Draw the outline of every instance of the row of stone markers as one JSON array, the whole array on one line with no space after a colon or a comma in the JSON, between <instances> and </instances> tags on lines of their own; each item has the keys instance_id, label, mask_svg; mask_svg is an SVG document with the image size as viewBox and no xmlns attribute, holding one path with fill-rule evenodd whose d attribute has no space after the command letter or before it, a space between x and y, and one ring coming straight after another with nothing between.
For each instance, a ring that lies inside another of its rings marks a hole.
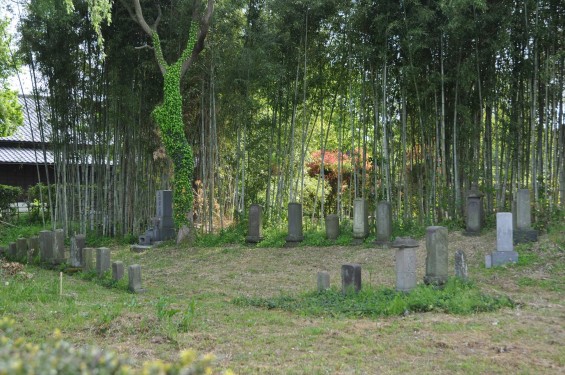
<instances>
[{"instance_id":1,"label":"row of stone markers","mask_svg":"<svg viewBox=\"0 0 565 375\"><path fill-rule=\"evenodd\" d=\"M426 273L424 277L424 284L442 286L448 281L448 229L440 226L432 226L427 228L426 235ZM396 273L396 291L409 292L417 286L417 262L416 249L419 245L417 241L410 238L397 238L391 245L397 249L395 269ZM361 265L348 263L341 266L342 293L359 292L362 286L361 277ZM455 255L455 276L464 280L468 280L468 271L466 257L462 250L456 250ZM322 271L317 273L317 285L319 292L330 288L330 281L329 272Z\"/></svg>"},{"instance_id":2,"label":"row of stone markers","mask_svg":"<svg viewBox=\"0 0 565 375\"><path fill-rule=\"evenodd\" d=\"M362 198L355 198L353 204L353 235L354 243L358 244L363 242L368 236L370 231L369 224L369 216L367 200ZM382 201L377 204L376 227L376 237L375 244L380 245L390 244L392 233L392 211L390 202ZM299 203L292 202L288 204L288 234L286 238L286 246L291 247L295 246L304 240L302 217L303 219L302 205ZM262 234L262 206L255 204L250 206L248 225L248 234L246 238L246 242L251 243L258 243L263 239ZM339 217L333 213L325 217L326 237L329 240L336 240L340 234Z\"/></svg>"},{"instance_id":3,"label":"row of stone markers","mask_svg":"<svg viewBox=\"0 0 565 375\"><path fill-rule=\"evenodd\" d=\"M10 243L7 250L0 248L0 255L4 255L7 260L23 263L38 263L50 267L59 265L66 262L64 242L64 233L61 228L54 231L45 230L40 232L38 236L34 236L28 239L19 237L16 242ZM117 281L124 277L124 263L119 261L111 263L109 249L103 247L95 249L85 247L85 235L77 234L71 238L69 264L70 268L81 269L86 272L95 271L100 278L108 271L112 270L112 278ZM128 267L129 290L135 293L139 293L144 291L141 285L141 265L134 264Z\"/></svg>"},{"instance_id":4,"label":"row of stone markers","mask_svg":"<svg viewBox=\"0 0 565 375\"><path fill-rule=\"evenodd\" d=\"M532 228L530 194L529 189L517 189L516 200L513 200L512 205L511 221L513 234L512 243L517 244L528 242L537 242L538 232ZM482 199L484 195L480 192L474 183L467 197L466 235L480 235L484 219L484 212Z\"/></svg>"}]
</instances>

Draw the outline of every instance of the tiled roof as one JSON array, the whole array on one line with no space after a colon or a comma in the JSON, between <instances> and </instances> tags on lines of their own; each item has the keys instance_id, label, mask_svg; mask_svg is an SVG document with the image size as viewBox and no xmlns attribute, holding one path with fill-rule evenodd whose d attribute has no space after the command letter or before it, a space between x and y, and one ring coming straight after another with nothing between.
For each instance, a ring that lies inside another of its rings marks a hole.
<instances>
[{"instance_id":1,"label":"tiled roof","mask_svg":"<svg viewBox=\"0 0 565 375\"><path fill-rule=\"evenodd\" d=\"M46 158L47 164L53 164L54 162L53 152L47 150L44 158L43 151L39 149L23 148L0 147L0 163L21 164L35 164L36 162L42 164L44 163Z\"/></svg>"},{"instance_id":2,"label":"tiled roof","mask_svg":"<svg viewBox=\"0 0 565 375\"><path fill-rule=\"evenodd\" d=\"M41 142L40 117L43 127L43 139L47 141L51 138L51 128L47 121L47 114L48 112L45 99L40 97L37 102L32 96L19 96L19 101L22 107L24 122L12 135L5 137L0 137L0 141L21 142ZM42 107L41 116L39 116L38 104Z\"/></svg>"}]
</instances>

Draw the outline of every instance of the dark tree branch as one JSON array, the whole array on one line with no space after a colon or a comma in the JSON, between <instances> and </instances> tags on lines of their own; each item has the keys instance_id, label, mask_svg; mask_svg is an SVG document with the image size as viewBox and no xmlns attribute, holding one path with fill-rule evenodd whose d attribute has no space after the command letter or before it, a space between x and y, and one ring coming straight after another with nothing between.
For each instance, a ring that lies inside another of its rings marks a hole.
<instances>
[{"instance_id":1,"label":"dark tree branch","mask_svg":"<svg viewBox=\"0 0 565 375\"><path fill-rule=\"evenodd\" d=\"M214 0L208 0L207 7L204 16L202 20L199 34L191 55L188 59L184 61L181 70L181 76L182 78L204 47L204 41L208 32L212 14L213 14ZM193 18L193 22L196 22L197 19L198 7L195 7Z\"/></svg>"},{"instance_id":2,"label":"dark tree branch","mask_svg":"<svg viewBox=\"0 0 565 375\"><path fill-rule=\"evenodd\" d=\"M136 19L138 23L147 34L153 39L153 34L156 30L162 14L160 6L158 6L158 15L152 27L149 26L145 20L141 9L140 0L133 0L134 4L135 12ZM158 46L154 46L154 50L156 57L157 62L161 72L164 75L166 72L166 68L163 57L162 53L162 49Z\"/></svg>"}]
</instances>

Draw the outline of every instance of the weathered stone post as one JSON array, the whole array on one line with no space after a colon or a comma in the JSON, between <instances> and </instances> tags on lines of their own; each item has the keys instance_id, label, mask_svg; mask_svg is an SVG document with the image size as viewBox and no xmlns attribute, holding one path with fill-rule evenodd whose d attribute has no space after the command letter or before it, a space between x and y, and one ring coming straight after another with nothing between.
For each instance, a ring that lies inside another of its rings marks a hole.
<instances>
[{"instance_id":1,"label":"weathered stone post","mask_svg":"<svg viewBox=\"0 0 565 375\"><path fill-rule=\"evenodd\" d=\"M532 229L531 224L531 215L530 192L528 189L519 189L517 192L517 198L515 202L515 225L513 238L514 244L529 242L536 242L538 235L537 230Z\"/></svg>"},{"instance_id":2,"label":"weathered stone post","mask_svg":"<svg viewBox=\"0 0 565 375\"><path fill-rule=\"evenodd\" d=\"M457 250L455 254L455 276L465 281L469 280L468 279L468 269L466 257L465 253L461 250Z\"/></svg>"},{"instance_id":3,"label":"weathered stone post","mask_svg":"<svg viewBox=\"0 0 565 375\"><path fill-rule=\"evenodd\" d=\"M77 234L71 238L70 251L70 263L71 267L77 267L77 268L82 266L82 250L85 246L85 235L81 234Z\"/></svg>"},{"instance_id":4,"label":"weathered stone post","mask_svg":"<svg viewBox=\"0 0 565 375\"><path fill-rule=\"evenodd\" d=\"M292 202L288 204L288 234L286 238L286 246L291 247L295 246L303 240L302 212L302 206L300 203Z\"/></svg>"},{"instance_id":5,"label":"weathered stone post","mask_svg":"<svg viewBox=\"0 0 565 375\"><path fill-rule=\"evenodd\" d=\"M173 239L176 235L173 216L173 195L171 190L158 190L156 196L156 209L157 217L159 220L158 226L160 238L158 239L153 239L153 241L166 240Z\"/></svg>"},{"instance_id":6,"label":"weathered stone post","mask_svg":"<svg viewBox=\"0 0 565 375\"><path fill-rule=\"evenodd\" d=\"M136 293L142 293L146 291L142 286L141 269L141 265L135 264L128 267L128 288L131 292Z\"/></svg>"},{"instance_id":7,"label":"weathered stone post","mask_svg":"<svg viewBox=\"0 0 565 375\"><path fill-rule=\"evenodd\" d=\"M483 198L484 194L478 190L477 184L473 184L468 194L467 199L467 209L466 226L466 230L464 234L472 236L473 235L479 235L482 227L483 215Z\"/></svg>"},{"instance_id":8,"label":"weathered stone post","mask_svg":"<svg viewBox=\"0 0 565 375\"><path fill-rule=\"evenodd\" d=\"M328 272L324 271L320 271L317 275L317 288L319 292L324 291L330 288L330 276Z\"/></svg>"},{"instance_id":9,"label":"weathered stone post","mask_svg":"<svg viewBox=\"0 0 565 375\"><path fill-rule=\"evenodd\" d=\"M448 278L448 232L447 228L439 226L429 226L426 231L426 248L427 252L426 263L426 274L423 281L427 284L442 285L446 283Z\"/></svg>"},{"instance_id":10,"label":"weathered stone post","mask_svg":"<svg viewBox=\"0 0 565 375\"><path fill-rule=\"evenodd\" d=\"M40 260L41 263L51 263L53 258L54 232L48 230L44 230L39 232Z\"/></svg>"},{"instance_id":11,"label":"weathered stone post","mask_svg":"<svg viewBox=\"0 0 565 375\"><path fill-rule=\"evenodd\" d=\"M256 243L261 242L263 238L262 235L262 206L257 204L252 204L250 207L248 221L248 233L246 239L246 243Z\"/></svg>"},{"instance_id":12,"label":"weathered stone post","mask_svg":"<svg viewBox=\"0 0 565 375\"><path fill-rule=\"evenodd\" d=\"M52 263L57 265L65 262L65 251L64 240L65 238L63 229L57 229L54 231L53 254Z\"/></svg>"},{"instance_id":13,"label":"weathered stone post","mask_svg":"<svg viewBox=\"0 0 565 375\"><path fill-rule=\"evenodd\" d=\"M392 212L391 203L384 201L382 201L377 204L376 221L376 237L375 244L380 245L385 245L390 244L392 233Z\"/></svg>"},{"instance_id":14,"label":"weathered stone post","mask_svg":"<svg viewBox=\"0 0 565 375\"><path fill-rule=\"evenodd\" d=\"M21 262L26 263L28 259L28 242L26 238L18 238L16 242L17 248L16 257L15 257L17 261Z\"/></svg>"},{"instance_id":15,"label":"weathered stone post","mask_svg":"<svg viewBox=\"0 0 565 375\"><path fill-rule=\"evenodd\" d=\"M118 281L123 278L124 274L124 266L123 262L119 261L117 261L112 263L112 279L116 281Z\"/></svg>"},{"instance_id":16,"label":"weathered stone post","mask_svg":"<svg viewBox=\"0 0 565 375\"><path fill-rule=\"evenodd\" d=\"M352 291L356 293L360 291L362 286L361 277L361 266L358 264L345 264L341 266L342 287L342 291L344 295Z\"/></svg>"},{"instance_id":17,"label":"weathered stone post","mask_svg":"<svg viewBox=\"0 0 565 375\"><path fill-rule=\"evenodd\" d=\"M94 262L94 250L96 249L90 248L83 248L82 251L82 267L85 272L93 271L95 267Z\"/></svg>"},{"instance_id":18,"label":"weathered stone post","mask_svg":"<svg viewBox=\"0 0 565 375\"><path fill-rule=\"evenodd\" d=\"M417 275L416 271L417 267L417 257L415 248L419 246L418 242L411 238L403 238L399 237L392 243L392 247L397 248L396 253L396 291L408 292L415 288L417 284Z\"/></svg>"},{"instance_id":19,"label":"weathered stone post","mask_svg":"<svg viewBox=\"0 0 565 375\"><path fill-rule=\"evenodd\" d=\"M338 238L340 234L339 219L338 215L334 214L330 214L325 217L326 238L329 240L334 240L334 241Z\"/></svg>"},{"instance_id":20,"label":"weathered stone post","mask_svg":"<svg viewBox=\"0 0 565 375\"><path fill-rule=\"evenodd\" d=\"M368 216L368 210L367 203L366 199L360 198L355 198L353 202L353 237L357 243L361 243L369 234Z\"/></svg>"},{"instance_id":21,"label":"weathered stone post","mask_svg":"<svg viewBox=\"0 0 565 375\"><path fill-rule=\"evenodd\" d=\"M96 267L97 273L99 277L103 276L105 272L109 271L111 266L110 261L110 249L102 247L103 248L97 248L96 251Z\"/></svg>"}]
</instances>

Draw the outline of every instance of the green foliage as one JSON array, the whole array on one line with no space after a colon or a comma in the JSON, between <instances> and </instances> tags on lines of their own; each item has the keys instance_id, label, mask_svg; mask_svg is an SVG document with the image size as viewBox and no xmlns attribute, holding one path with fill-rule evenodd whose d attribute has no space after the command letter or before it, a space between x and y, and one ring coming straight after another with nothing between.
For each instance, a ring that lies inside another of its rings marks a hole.
<instances>
[{"instance_id":1,"label":"green foliage","mask_svg":"<svg viewBox=\"0 0 565 375\"><path fill-rule=\"evenodd\" d=\"M163 103L155 108L153 116L160 129L163 142L166 152L172 160L174 167L173 194L174 206L174 218L177 229L189 223L189 215L193 206L193 197L192 182L194 167L192 149L186 137L184 129L181 92L180 87L182 65L192 52L196 40L197 24L195 21L191 28L187 45L180 58L173 65L167 65L163 57L158 32L153 32L153 43L159 64L165 68L163 94Z\"/></svg>"},{"instance_id":2,"label":"green foliage","mask_svg":"<svg viewBox=\"0 0 565 375\"><path fill-rule=\"evenodd\" d=\"M12 134L17 128L23 124L23 117L21 105L19 104L16 91L10 90L2 87L0 83L0 137L8 136Z\"/></svg>"},{"instance_id":3,"label":"green foliage","mask_svg":"<svg viewBox=\"0 0 565 375\"><path fill-rule=\"evenodd\" d=\"M192 328L196 310L196 303L194 299L191 299L185 310L172 306L169 298L161 296L155 305L158 320L165 324L165 329L174 333L179 332L187 332Z\"/></svg>"},{"instance_id":4,"label":"green foliage","mask_svg":"<svg viewBox=\"0 0 565 375\"><path fill-rule=\"evenodd\" d=\"M55 373L63 375L69 375L89 373L110 374L210 374L216 372L213 365L213 355L198 356L196 352L189 350L182 351L178 360L172 363L165 363L161 361L152 361L143 363L140 368L134 368L135 362L131 359L119 355L110 351L88 346L78 347L61 339L61 330L56 330L51 338L41 344L30 342L24 337L15 336L13 328L16 322L8 317L3 317L0 322L0 374L42 374ZM230 374L229 369L225 374Z\"/></svg>"},{"instance_id":5,"label":"green foliage","mask_svg":"<svg viewBox=\"0 0 565 375\"><path fill-rule=\"evenodd\" d=\"M361 317L369 317L394 316L411 313L436 311L451 314L470 314L474 313L492 311L505 307L514 307L514 303L508 296L492 296L482 293L474 284L462 281L456 278L451 278L442 290L433 286L419 285L409 293L398 292L387 288L377 289L365 286L359 293L349 293L345 295L339 290L334 288L323 292L309 292L296 297L284 295L272 298L246 297L239 297L233 300L236 305L245 306L252 306L270 309L280 309L306 315L348 317L352 318Z\"/></svg>"},{"instance_id":6,"label":"green foliage","mask_svg":"<svg viewBox=\"0 0 565 375\"><path fill-rule=\"evenodd\" d=\"M49 204L49 193L54 205L56 205L56 185L52 184L49 186L38 182L37 184L29 187L27 191L27 201L29 212L29 222L40 222L42 219L42 215L48 219L51 208Z\"/></svg>"},{"instance_id":7,"label":"green foliage","mask_svg":"<svg viewBox=\"0 0 565 375\"><path fill-rule=\"evenodd\" d=\"M393 226L392 237L411 237L415 239L421 238L425 236L426 231L426 227L415 220L406 220L402 221L397 221L393 222Z\"/></svg>"},{"instance_id":8,"label":"green foliage","mask_svg":"<svg viewBox=\"0 0 565 375\"><path fill-rule=\"evenodd\" d=\"M17 203L18 199L22 194L22 189L19 187L10 186L6 185L0 185L0 216L5 219L10 218L14 215L14 210L9 206L14 203Z\"/></svg>"},{"instance_id":9,"label":"green foliage","mask_svg":"<svg viewBox=\"0 0 565 375\"><path fill-rule=\"evenodd\" d=\"M263 248L280 248L285 246L287 233L286 230L282 230L275 227L271 227L263 231L263 240L256 246Z\"/></svg>"},{"instance_id":10,"label":"green foliage","mask_svg":"<svg viewBox=\"0 0 565 375\"><path fill-rule=\"evenodd\" d=\"M234 224L227 228L222 229L219 233L202 234L198 234L195 245L199 247L218 247L222 245L233 244L244 244L247 231L247 220L243 220L238 223Z\"/></svg>"}]
</instances>

